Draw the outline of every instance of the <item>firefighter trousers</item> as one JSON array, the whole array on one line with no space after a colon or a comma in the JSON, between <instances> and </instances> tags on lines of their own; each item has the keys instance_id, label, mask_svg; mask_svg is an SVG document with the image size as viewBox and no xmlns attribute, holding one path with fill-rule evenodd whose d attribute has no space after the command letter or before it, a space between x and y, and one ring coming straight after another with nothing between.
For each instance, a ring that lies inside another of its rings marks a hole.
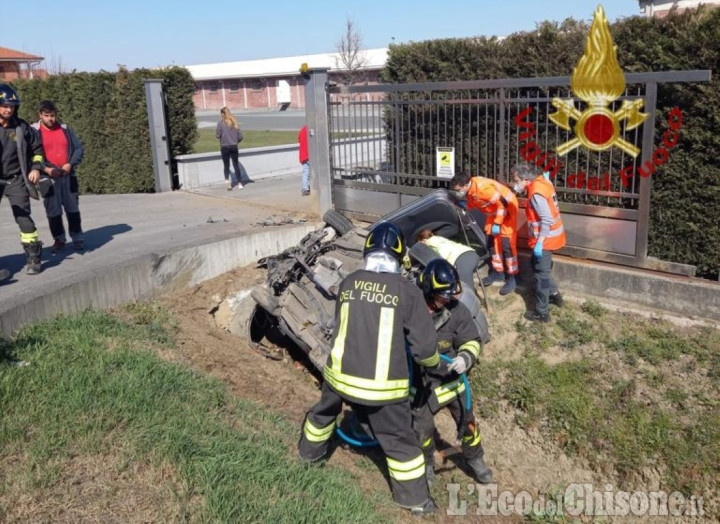
<instances>
[{"instance_id":1,"label":"firefighter trousers","mask_svg":"<svg viewBox=\"0 0 720 524\"><path fill-rule=\"evenodd\" d=\"M465 405L465 398L462 394L457 396L447 404L441 407L434 414L431 405L427 402L413 410L414 425L427 463L431 464L433 460L433 454L435 450L434 434L435 430L434 416L440 409L447 408L456 424L457 431L460 438L462 453L467 462L483 454L482 441L472 409L468 409Z\"/></svg>"},{"instance_id":2,"label":"firefighter trousers","mask_svg":"<svg viewBox=\"0 0 720 524\"><path fill-rule=\"evenodd\" d=\"M405 400L398 403L375 406L360 405L346 400L324 383L320 400L307 414L304 422L298 447L300 456L307 461L312 462L323 459L329 450L330 441L336 424L336 420L342 410L343 403L350 405L360 419L367 422L386 457L391 488L395 502L403 507L410 508L423 505L428 501L429 495L425 473L425 463L424 456L412 427L412 417L409 401Z\"/></svg>"}]
</instances>

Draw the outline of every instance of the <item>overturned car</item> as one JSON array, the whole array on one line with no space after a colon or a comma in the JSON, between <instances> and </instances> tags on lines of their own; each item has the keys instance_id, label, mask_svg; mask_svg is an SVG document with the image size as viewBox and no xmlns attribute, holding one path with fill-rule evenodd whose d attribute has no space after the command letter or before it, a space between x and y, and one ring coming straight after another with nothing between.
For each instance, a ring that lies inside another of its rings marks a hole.
<instances>
[{"instance_id":1,"label":"overturned car","mask_svg":"<svg viewBox=\"0 0 720 524\"><path fill-rule=\"evenodd\" d=\"M252 289L252 297L257 304L253 322L257 323L257 317L262 317L262 325L272 323L281 333L293 341L308 357L317 370L322 370L330 352L334 320L336 294L340 283L347 275L363 266L363 247L369 228L356 227L351 221L332 209L324 215L325 226L306 235L298 244L276 255L258 261L268 269L267 282ZM477 252L483 264L487 263L489 255L483 231L469 214L457 206L446 190L439 189L381 218L378 222L390 222L401 230L409 247L410 264L402 269L404 276L414 282L426 264L439 256L423 243L415 243L416 236L422 229L430 229L436 234L470 246ZM481 303L475 290L465 286L460 300L470 311L478 327L483 343L489 342L490 337L487 321L481 309Z\"/></svg>"}]
</instances>

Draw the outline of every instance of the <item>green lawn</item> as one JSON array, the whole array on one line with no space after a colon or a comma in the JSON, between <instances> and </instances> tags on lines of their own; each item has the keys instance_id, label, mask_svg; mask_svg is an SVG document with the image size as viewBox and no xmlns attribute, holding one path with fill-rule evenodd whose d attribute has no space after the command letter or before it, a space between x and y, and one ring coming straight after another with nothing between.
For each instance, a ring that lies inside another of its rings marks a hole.
<instances>
[{"instance_id":1,"label":"green lawn","mask_svg":"<svg viewBox=\"0 0 720 524\"><path fill-rule=\"evenodd\" d=\"M145 464L177 480L168 489L174 493L162 515L170 522L176 514L182 522L380 522L388 520L374 508L377 501L363 494L348 472L334 467L319 468L301 463L294 452L298 429L268 407L230 396L223 384L188 368L159 359L155 350L172 351L174 335L173 319L151 303L126 307L124 319L93 311L42 322L22 330L13 342L0 341L0 484L0 522L18 516L12 512L18 500L29 501L51 522L54 509L46 494L53 493L58 504L75 496L80 487L66 484L64 474L76 464L97 459L132 483L138 464ZM120 504L136 503L116 493ZM18 360L30 363L19 367Z\"/></svg>"},{"instance_id":2,"label":"green lawn","mask_svg":"<svg viewBox=\"0 0 720 524\"><path fill-rule=\"evenodd\" d=\"M293 144L297 144L297 131L243 131L244 139L239 145L240 149L245 149L280 145ZM216 152L220 149L218 140L215 136L215 128L202 128L198 130L199 136L194 146L194 152L199 153Z\"/></svg>"}]
</instances>

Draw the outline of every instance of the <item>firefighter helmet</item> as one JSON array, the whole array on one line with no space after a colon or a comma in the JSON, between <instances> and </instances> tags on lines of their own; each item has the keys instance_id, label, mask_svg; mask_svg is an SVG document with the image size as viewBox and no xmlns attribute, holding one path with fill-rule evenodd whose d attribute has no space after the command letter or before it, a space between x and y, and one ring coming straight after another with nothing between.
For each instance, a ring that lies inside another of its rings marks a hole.
<instances>
[{"instance_id":1,"label":"firefighter helmet","mask_svg":"<svg viewBox=\"0 0 720 524\"><path fill-rule=\"evenodd\" d=\"M401 264L406 252L406 245L401 231L395 226L388 222L382 222L371 229L367 236L363 251L364 258L371 253L380 252L386 253L398 261Z\"/></svg>"},{"instance_id":2,"label":"firefighter helmet","mask_svg":"<svg viewBox=\"0 0 720 524\"><path fill-rule=\"evenodd\" d=\"M452 300L462 292L462 286L456 268L445 259L440 258L432 261L426 266L420 275L419 280L419 285L427 301L433 297L440 296Z\"/></svg>"},{"instance_id":3,"label":"firefighter helmet","mask_svg":"<svg viewBox=\"0 0 720 524\"><path fill-rule=\"evenodd\" d=\"M7 84L2 83L4 84L0 84L0 105L11 105L16 107L20 106L21 101L16 91L11 87Z\"/></svg>"}]
</instances>

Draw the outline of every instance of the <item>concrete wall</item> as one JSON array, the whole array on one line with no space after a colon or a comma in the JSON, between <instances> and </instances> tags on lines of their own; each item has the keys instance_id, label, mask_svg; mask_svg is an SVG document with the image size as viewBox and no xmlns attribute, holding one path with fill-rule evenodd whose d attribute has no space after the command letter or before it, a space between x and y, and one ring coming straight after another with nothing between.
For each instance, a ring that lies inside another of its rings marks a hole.
<instances>
[{"instance_id":1,"label":"concrete wall","mask_svg":"<svg viewBox=\"0 0 720 524\"><path fill-rule=\"evenodd\" d=\"M257 233L247 234L162 253L151 253L83 274L73 281L58 281L38 296L23 296L21 301L0 312L0 332L10 337L22 326L38 320L51 318L57 315L74 313L88 308L103 309L126 303L150 298L155 294L192 286L241 266L247 265L263 257L276 254L297 243L318 225L304 225L300 226L275 228Z\"/></svg>"},{"instance_id":2,"label":"concrete wall","mask_svg":"<svg viewBox=\"0 0 720 524\"><path fill-rule=\"evenodd\" d=\"M297 143L288 145L240 150L239 157L241 168L245 170L249 178L253 180L262 178L286 175L301 172L299 161ZM221 156L219 152L176 156L179 181L182 189L190 189L220 184L224 182L223 167Z\"/></svg>"}]
</instances>

